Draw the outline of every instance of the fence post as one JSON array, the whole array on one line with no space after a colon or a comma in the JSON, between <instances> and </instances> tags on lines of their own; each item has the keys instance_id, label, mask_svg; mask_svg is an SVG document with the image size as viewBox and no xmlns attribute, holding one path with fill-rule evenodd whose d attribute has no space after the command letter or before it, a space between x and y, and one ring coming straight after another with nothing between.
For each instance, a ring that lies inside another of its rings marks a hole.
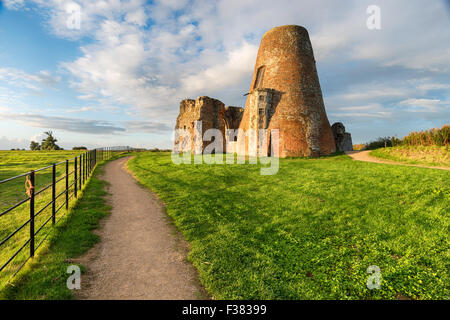
<instances>
[{"instance_id":1,"label":"fence post","mask_svg":"<svg viewBox=\"0 0 450 320\"><path fill-rule=\"evenodd\" d=\"M80 191L84 183L84 163L83 154L81 154L80 157Z\"/></svg>"},{"instance_id":2,"label":"fence post","mask_svg":"<svg viewBox=\"0 0 450 320\"><path fill-rule=\"evenodd\" d=\"M89 176L89 151L87 151L86 154L86 181Z\"/></svg>"},{"instance_id":3,"label":"fence post","mask_svg":"<svg viewBox=\"0 0 450 320\"><path fill-rule=\"evenodd\" d=\"M30 257L34 257L35 243L34 239L35 229L35 192L34 188L35 184L35 172L31 170L30 175L30 184L29 188L30 204Z\"/></svg>"},{"instance_id":4,"label":"fence post","mask_svg":"<svg viewBox=\"0 0 450 320\"><path fill-rule=\"evenodd\" d=\"M81 190L82 186L81 181L82 183L82 157L80 154L79 161L79 179L78 177L79 183L79 190Z\"/></svg>"},{"instance_id":5,"label":"fence post","mask_svg":"<svg viewBox=\"0 0 450 320\"><path fill-rule=\"evenodd\" d=\"M77 166L77 157L75 157L74 168L74 196L76 199L77 195L77 187L78 183L77 178L77 171L78 173Z\"/></svg>"},{"instance_id":6,"label":"fence post","mask_svg":"<svg viewBox=\"0 0 450 320\"><path fill-rule=\"evenodd\" d=\"M66 163L66 210L68 210L69 202L69 161L67 158Z\"/></svg>"},{"instance_id":7,"label":"fence post","mask_svg":"<svg viewBox=\"0 0 450 320\"><path fill-rule=\"evenodd\" d=\"M82 185L84 185L85 181L85 154L80 155L82 156Z\"/></svg>"},{"instance_id":8,"label":"fence post","mask_svg":"<svg viewBox=\"0 0 450 320\"><path fill-rule=\"evenodd\" d=\"M57 165L53 164L52 171L52 224L55 224L56 220L56 198L56 166Z\"/></svg>"}]
</instances>

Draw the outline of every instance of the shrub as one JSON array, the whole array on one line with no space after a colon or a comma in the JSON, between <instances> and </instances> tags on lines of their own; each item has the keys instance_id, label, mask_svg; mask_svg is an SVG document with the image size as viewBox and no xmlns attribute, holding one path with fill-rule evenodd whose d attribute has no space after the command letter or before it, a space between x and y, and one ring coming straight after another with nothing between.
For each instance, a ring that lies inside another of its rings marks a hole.
<instances>
[{"instance_id":1,"label":"shrub","mask_svg":"<svg viewBox=\"0 0 450 320\"><path fill-rule=\"evenodd\" d=\"M450 125L444 125L441 129L435 128L428 130L417 132L412 132L402 139L402 144L405 145L415 146L417 145L428 146L433 145L442 146L446 146L449 144L450 130Z\"/></svg>"},{"instance_id":2,"label":"shrub","mask_svg":"<svg viewBox=\"0 0 450 320\"><path fill-rule=\"evenodd\" d=\"M370 142L365 145L365 149L370 150L372 150L385 147L392 147L392 139L388 137L379 137L377 140L373 141Z\"/></svg>"},{"instance_id":3,"label":"shrub","mask_svg":"<svg viewBox=\"0 0 450 320\"><path fill-rule=\"evenodd\" d=\"M386 147L400 146L404 145L405 146L448 146L450 138L450 125L445 125L441 128L433 128L428 130L410 133L402 139L399 139L395 137L387 137L383 138L381 137L374 141L365 144L365 148L369 150Z\"/></svg>"}]
</instances>

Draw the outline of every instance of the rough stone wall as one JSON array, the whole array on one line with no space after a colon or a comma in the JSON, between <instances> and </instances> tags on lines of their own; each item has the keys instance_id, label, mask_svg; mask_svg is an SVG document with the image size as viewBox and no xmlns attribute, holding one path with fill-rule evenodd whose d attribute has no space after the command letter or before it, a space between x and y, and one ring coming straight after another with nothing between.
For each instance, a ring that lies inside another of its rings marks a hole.
<instances>
[{"instance_id":1,"label":"rough stone wall","mask_svg":"<svg viewBox=\"0 0 450 320\"><path fill-rule=\"evenodd\" d=\"M193 137L194 129L194 121L198 120L200 115L200 110L196 106L196 100L190 99L185 99L180 102L180 110L179 114L177 118L175 129L184 129L188 131ZM192 139L188 141L185 136L176 136L175 146L174 151L185 152L190 151L193 147L189 144L194 142Z\"/></svg>"},{"instance_id":2,"label":"rough stone wall","mask_svg":"<svg viewBox=\"0 0 450 320\"><path fill-rule=\"evenodd\" d=\"M239 128L240 122L241 122L244 110L242 107L228 106L226 107L225 108L225 113L224 117L227 129L235 129Z\"/></svg>"},{"instance_id":3,"label":"rough stone wall","mask_svg":"<svg viewBox=\"0 0 450 320\"><path fill-rule=\"evenodd\" d=\"M197 153L202 151L210 142L204 142L194 143L194 121L202 121L201 135L210 128L220 129L224 138L226 129L235 129L239 128L246 132L250 129L266 129L271 130L276 128L279 132L279 139L280 157L293 156L315 156L326 155L336 151L336 142L327 117L324 105L313 53L307 30L303 27L292 25L273 28L264 34L260 45L245 109L234 107L225 108L223 103L216 99L205 97L199 97L195 100L187 99L182 101L180 105L180 114L177 119L176 128L187 129L191 134L191 150ZM246 136L244 146L246 153L253 153L254 149L270 149L270 137L265 144L256 140L251 143ZM348 134L344 134L347 148L352 137ZM225 149L228 151L236 149Z\"/></svg>"},{"instance_id":4,"label":"rough stone wall","mask_svg":"<svg viewBox=\"0 0 450 320\"><path fill-rule=\"evenodd\" d=\"M351 134L347 132L345 132L345 128L343 124L340 122L336 122L331 127L335 141L337 151L353 151L353 148Z\"/></svg>"},{"instance_id":5,"label":"rough stone wall","mask_svg":"<svg viewBox=\"0 0 450 320\"><path fill-rule=\"evenodd\" d=\"M301 26L289 25L274 28L265 33L261 41L255 65L254 72L244 113L240 128L244 130L254 126L252 116L258 102L253 91L266 88L272 90L272 100L271 104L274 112L267 124L268 129L278 129L280 136L280 156L316 156L330 154L336 150L334 139L325 110L313 53L307 30Z\"/></svg>"},{"instance_id":6,"label":"rough stone wall","mask_svg":"<svg viewBox=\"0 0 450 320\"><path fill-rule=\"evenodd\" d=\"M203 141L202 137L207 130L213 128L220 130L223 138L223 148L225 148L225 137L226 129L238 129L243 113L243 108L237 107L225 107L223 103L216 99L205 96L200 96L196 100L188 99L181 101L180 106L180 112L177 118L175 129L184 129L188 131L190 135L190 141L187 141L187 137L181 136L177 137L178 147L178 151L197 153L201 153L205 147L211 143L210 141ZM194 127L196 121L201 121L201 129ZM196 132L200 133L200 139L196 139Z\"/></svg>"}]
</instances>

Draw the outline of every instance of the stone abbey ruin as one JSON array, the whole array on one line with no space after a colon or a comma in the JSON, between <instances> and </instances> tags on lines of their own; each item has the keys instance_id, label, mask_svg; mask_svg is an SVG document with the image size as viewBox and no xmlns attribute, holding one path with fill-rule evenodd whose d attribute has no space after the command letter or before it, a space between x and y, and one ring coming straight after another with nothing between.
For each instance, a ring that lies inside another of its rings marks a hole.
<instances>
[{"instance_id":1,"label":"stone abbey ruin","mask_svg":"<svg viewBox=\"0 0 450 320\"><path fill-rule=\"evenodd\" d=\"M205 96L199 97L195 100L189 99L181 101L180 110L175 129L183 129L189 132L189 136L177 136L175 140L175 150L200 154L210 142L199 141L194 137L196 131L202 136L209 129L214 128L220 130L223 138L223 152L252 154L250 150L258 149L260 153L270 155L273 147L270 131L278 129L278 148L280 157L318 156L327 155L336 151L352 150L351 136L346 132L342 123L337 123L330 127L325 108L311 44L307 30L300 26L289 25L273 28L263 35L257 56L252 79L246 102L245 108L224 105L221 101ZM236 148L236 141L240 141L240 133L267 128L267 138L263 140L258 136L256 141L243 134L242 149ZM231 134L229 129L238 130L239 135Z\"/></svg>"}]
</instances>

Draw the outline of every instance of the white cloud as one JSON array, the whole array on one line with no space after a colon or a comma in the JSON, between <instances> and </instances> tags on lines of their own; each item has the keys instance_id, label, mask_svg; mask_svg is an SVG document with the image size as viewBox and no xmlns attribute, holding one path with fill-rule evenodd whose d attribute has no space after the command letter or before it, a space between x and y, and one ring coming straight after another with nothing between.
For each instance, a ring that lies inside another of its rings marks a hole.
<instances>
[{"instance_id":1,"label":"white cloud","mask_svg":"<svg viewBox=\"0 0 450 320\"><path fill-rule=\"evenodd\" d=\"M243 105L242 96L248 89L257 50L262 34L276 25L297 24L305 26L310 34L324 92L333 92L324 96L330 116L365 117L383 119L403 116L401 112L412 111L411 99L437 99L430 96L430 91L439 90L441 103L436 105L435 116L447 114L448 106L443 102L449 91L450 61L450 35L448 31L448 16L443 0L424 5L421 1L378 1L382 17L382 30L371 31L366 28L367 8L371 1L357 1L341 2L322 0L311 2L304 1L210 0L160 0L148 3L142 0L105 0L99 1L77 0L82 9L81 30L71 30L66 27L68 0L33 0L48 16L48 28L57 36L73 40L84 39L80 57L59 64L64 70L69 72L72 86L79 91L79 98L88 102L89 106L67 111L72 112L93 111L90 106L95 99L105 105L117 105L129 107L126 112L130 117L148 118L153 123L173 124L177 115L179 101L184 98L208 94L221 99L226 104ZM0 77L8 77L7 81L33 89L52 84L53 76L44 72L36 75L13 72L13 77L0 70ZM22 1L9 1L9 7L18 8ZM393 106L401 106L400 110L392 110Z\"/></svg>"},{"instance_id":2,"label":"white cloud","mask_svg":"<svg viewBox=\"0 0 450 320\"><path fill-rule=\"evenodd\" d=\"M379 103L370 103L372 104L351 106L339 107L331 112L329 112L329 116L338 119L335 121L346 122L347 124L348 119L355 118L387 118L392 117L393 111L385 107ZM342 120L346 119L347 121Z\"/></svg>"},{"instance_id":3,"label":"white cloud","mask_svg":"<svg viewBox=\"0 0 450 320\"><path fill-rule=\"evenodd\" d=\"M61 78L57 76L52 75L49 71L43 70L37 73L33 74L28 73L22 70L14 68L10 68L0 67L0 80L13 86L25 88L33 90L39 90L46 86L55 86L60 82Z\"/></svg>"},{"instance_id":4,"label":"white cloud","mask_svg":"<svg viewBox=\"0 0 450 320\"><path fill-rule=\"evenodd\" d=\"M404 97L407 92L404 88L397 88L383 87L378 89L370 89L363 91L355 90L351 90L351 93L347 93L340 95L340 98L345 100L352 101L358 101L372 99L377 98L375 99L384 98L395 98Z\"/></svg>"},{"instance_id":5,"label":"white cloud","mask_svg":"<svg viewBox=\"0 0 450 320\"><path fill-rule=\"evenodd\" d=\"M4 136L0 136L0 150L9 150L14 148L15 149L19 148L20 149L25 149L29 147L29 145L30 141L25 140L27 139L19 138L13 138Z\"/></svg>"},{"instance_id":6,"label":"white cloud","mask_svg":"<svg viewBox=\"0 0 450 320\"><path fill-rule=\"evenodd\" d=\"M25 0L4 0L2 1L6 8L13 10L16 10L23 6L25 2Z\"/></svg>"},{"instance_id":7,"label":"white cloud","mask_svg":"<svg viewBox=\"0 0 450 320\"><path fill-rule=\"evenodd\" d=\"M29 126L47 129L58 129L66 131L90 134L112 134L126 131L125 129L117 126L110 122L101 120L90 120L73 118L54 116L47 116L38 114L22 113L0 113L0 119L7 120L14 120Z\"/></svg>"},{"instance_id":8,"label":"white cloud","mask_svg":"<svg viewBox=\"0 0 450 320\"><path fill-rule=\"evenodd\" d=\"M407 107L408 112L431 112L435 113L438 112L443 111L444 108L449 108L449 102L442 101L438 99L421 99L412 98L401 101L399 104Z\"/></svg>"},{"instance_id":9,"label":"white cloud","mask_svg":"<svg viewBox=\"0 0 450 320\"><path fill-rule=\"evenodd\" d=\"M33 141L38 142L40 143L44 138L45 140L46 136L44 133L39 133L34 135L30 138L30 142Z\"/></svg>"},{"instance_id":10,"label":"white cloud","mask_svg":"<svg viewBox=\"0 0 450 320\"><path fill-rule=\"evenodd\" d=\"M218 62L217 64L205 69L201 70L197 73L185 76L181 80L182 88L188 92L197 92L223 89L231 86L235 83L239 83L241 79L247 77L252 71L258 48L257 46L245 43L240 47L228 53L228 56L224 62Z\"/></svg>"}]
</instances>

